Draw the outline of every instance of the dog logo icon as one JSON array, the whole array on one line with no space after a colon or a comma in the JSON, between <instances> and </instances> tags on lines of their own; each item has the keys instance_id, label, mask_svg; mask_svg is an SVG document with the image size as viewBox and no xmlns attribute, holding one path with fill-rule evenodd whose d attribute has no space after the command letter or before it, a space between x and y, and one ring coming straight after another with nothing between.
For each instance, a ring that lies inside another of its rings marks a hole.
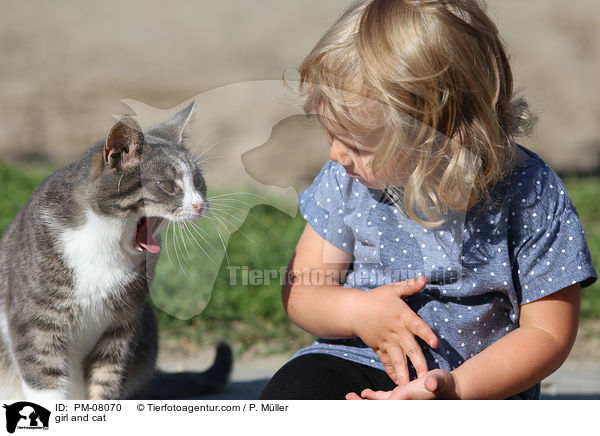
<instances>
[{"instance_id":1,"label":"dog logo icon","mask_svg":"<svg viewBox=\"0 0 600 436\"><path fill-rule=\"evenodd\" d=\"M6 428L9 433L14 433L17 428L22 429L48 429L50 416L51 412L48 410L34 403L24 401L2 406L6 409Z\"/></svg>"}]
</instances>

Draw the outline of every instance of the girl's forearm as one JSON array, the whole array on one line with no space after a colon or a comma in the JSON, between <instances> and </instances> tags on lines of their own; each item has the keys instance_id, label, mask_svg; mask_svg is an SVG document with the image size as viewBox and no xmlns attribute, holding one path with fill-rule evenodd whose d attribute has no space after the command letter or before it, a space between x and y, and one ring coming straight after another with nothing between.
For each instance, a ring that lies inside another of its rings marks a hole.
<instances>
[{"instance_id":1,"label":"girl's forearm","mask_svg":"<svg viewBox=\"0 0 600 436\"><path fill-rule=\"evenodd\" d=\"M504 399L524 391L542 380L560 367L568 355L571 345L561 342L545 331L534 327L520 327L464 363L452 372L455 379L457 395L462 399Z\"/></svg>"},{"instance_id":2,"label":"girl's forearm","mask_svg":"<svg viewBox=\"0 0 600 436\"><path fill-rule=\"evenodd\" d=\"M331 339L356 337L354 326L355 314L354 316L355 300L364 292L357 289L344 287L339 285L299 285L284 286L282 295L284 306L289 317L294 323L310 333L319 337Z\"/></svg>"},{"instance_id":3,"label":"girl's forearm","mask_svg":"<svg viewBox=\"0 0 600 436\"><path fill-rule=\"evenodd\" d=\"M577 334L580 298L580 285L576 284L537 301L521 307L520 326L475 356L453 371L458 397L466 399L503 399L519 393L538 383L560 367L569 354Z\"/></svg>"}]
</instances>

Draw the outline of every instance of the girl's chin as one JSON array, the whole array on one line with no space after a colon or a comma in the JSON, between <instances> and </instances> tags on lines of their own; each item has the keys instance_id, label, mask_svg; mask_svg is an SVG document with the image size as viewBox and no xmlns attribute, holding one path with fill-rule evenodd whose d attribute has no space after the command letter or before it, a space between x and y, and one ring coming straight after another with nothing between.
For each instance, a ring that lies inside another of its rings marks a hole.
<instances>
[{"instance_id":1,"label":"girl's chin","mask_svg":"<svg viewBox=\"0 0 600 436\"><path fill-rule=\"evenodd\" d=\"M358 174L351 172L347 171L347 175L351 178L355 179L356 180L363 185L369 188L374 189L384 190L385 189L387 185L379 183L377 180L373 180L370 178L365 178Z\"/></svg>"},{"instance_id":2,"label":"girl's chin","mask_svg":"<svg viewBox=\"0 0 600 436\"><path fill-rule=\"evenodd\" d=\"M354 178L360 183L368 188L375 189L384 189L381 187L376 183L372 182L368 180L363 179L359 177Z\"/></svg>"}]
</instances>

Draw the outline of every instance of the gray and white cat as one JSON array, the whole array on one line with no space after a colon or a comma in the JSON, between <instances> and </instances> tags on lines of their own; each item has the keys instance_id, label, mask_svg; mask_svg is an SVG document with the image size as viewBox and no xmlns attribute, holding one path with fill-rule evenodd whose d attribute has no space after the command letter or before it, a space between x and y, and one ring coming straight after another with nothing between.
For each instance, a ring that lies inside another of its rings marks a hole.
<instances>
[{"instance_id":1,"label":"gray and white cat","mask_svg":"<svg viewBox=\"0 0 600 436\"><path fill-rule=\"evenodd\" d=\"M111 128L106 138L87 151L81 159L54 173L39 185L28 202L7 228L0 243L0 398L39 400L70 399L119 399L140 397L153 379L157 352L157 330L155 317L147 299L160 247L157 233L161 223L167 220L179 222L202 217L207 208L206 189L201 170L183 143L184 131L194 108L194 102L169 119L143 132L133 117L123 116ZM224 383L231 367L230 350L221 344L216 363L225 365L221 371L211 369L216 381L197 380L200 386Z\"/></svg>"}]
</instances>

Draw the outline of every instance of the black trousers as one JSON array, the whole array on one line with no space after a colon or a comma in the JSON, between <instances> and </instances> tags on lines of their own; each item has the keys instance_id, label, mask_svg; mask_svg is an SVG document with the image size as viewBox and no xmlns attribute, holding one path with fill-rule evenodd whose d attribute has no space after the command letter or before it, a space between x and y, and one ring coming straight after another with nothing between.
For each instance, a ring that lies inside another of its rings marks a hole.
<instances>
[{"instance_id":1,"label":"black trousers","mask_svg":"<svg viewBox=\"0 0 600 436\"><path fill-rule=\"evenodd\" d=\"M344 400L347 393L354 392L359 395L362 390L369 388L376 391L381 390L389 391L397 387L385 371L325 354L307 354L294 359L285 364L270 380L259 397L260 400Z\"/></svg>"}]
</instances>

